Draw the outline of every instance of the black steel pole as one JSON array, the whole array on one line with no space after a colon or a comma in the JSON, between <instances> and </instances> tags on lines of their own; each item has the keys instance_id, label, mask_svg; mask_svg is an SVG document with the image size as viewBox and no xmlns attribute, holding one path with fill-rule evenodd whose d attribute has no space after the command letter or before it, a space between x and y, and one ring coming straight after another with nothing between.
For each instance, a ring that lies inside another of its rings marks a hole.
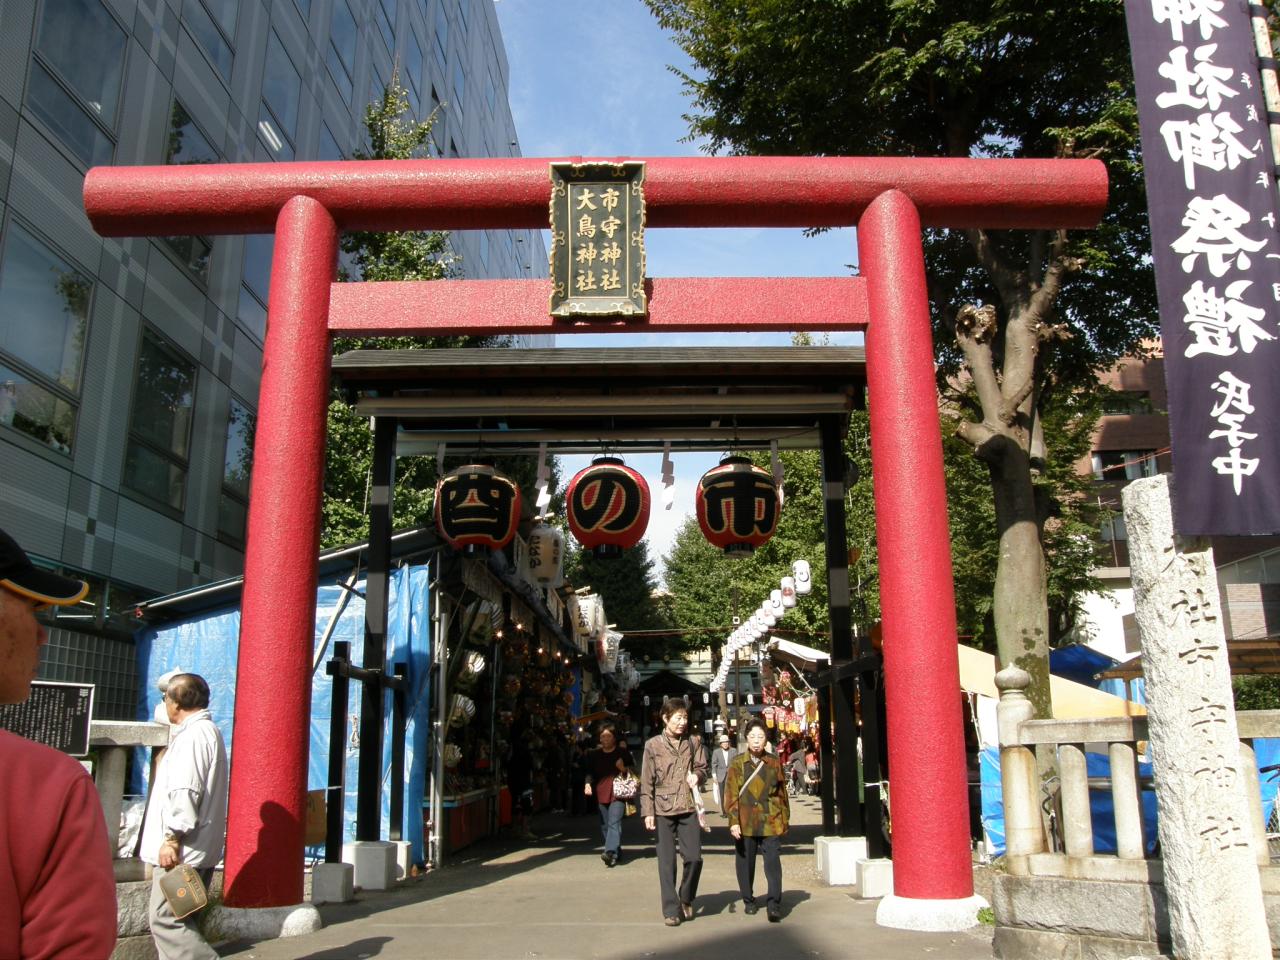
<instances>
[{"instance_id":1,"label":"black steel pole","mask_svg":"<svg viewBox=\"0 0 1280 960\"><path fill-rule=\"evenodd\" d=\"M346 739L349 680L343 668L349 664L350 646L349 641L335 641L333 648L333 656L325 669L332 678L328 768L326 795L326 823L325 862L340 863L343 835Z\"/></svg>"},{"instance_id":2,"label":"black steel pole","mask_svg":"<svg viewBox=\"0 0 1280 960\"><path fill-rule=\"evenodd\" d=\"M831 635L831 663L836 667L853 659L853 649L845 507L845 458L840 418L822 417L820 423L821 472L823 480L825 542ZM856 836L863 820L858 788L859 771L856 752L857 727L854 703L853 677L838 680L832 687L834 705L836 762L836 800L839 817L838 831L841 836Z\"/></svg>"},{"instance_id":3,"label":"black steel pole","mask_svg":"<svg viewBox=\"0 0 1280 960\"><path fill-rule=\"evenodd\" d=\"M822 811L822 830L824 836L833 836L835 831L834 780L833 765L834 753L831 727L832 711L831 706L832 686L821 686L817 688L820 762L820 791Z\"/></svg>"},{"instance_id":4,"label":"black steel pole","mask_svg":"<svg viewBox=\"0 0 1280 960\"><path fill-rule=\"evenodd\" d=\"M381 675L385 669L388 578L395 464L396 418L375 418L369 517L369 542L365 597L365 632L362 667L377 673L362 684L356 837L360 841L376 841L380 839L380 801L379 790L381 778L383 711Z\"/></svg>"},{"instance_id":5,"label":"black steel pole","mask_svg":"<svg viewBox=\"0 0 1280 960\"><path fill-rule=\"evenodd\" d=\"M881 859L888 855L882 828L882 801L880 783L883 778L880 761L881 751L881 721L883 693L874 671L865 671L858 674L858 685L862 722L861 728L862 770L864 789L863 824L869 859ZM865 647L859 650L859 655L872 652L867 642Z\"/></svg>"},{"instance_id":6,"label":"black steel pole","mask_svg":"<svg viewBox=\"0 0 1280 960\"><path fill-rule=\"evenodd\" d=\"M404 770L406 726L407 682L407 664L397 663L393 666L396 682L392 691L392 740L389 807L389 840L396 841L403 840L404 802Z\"/></svg>"}]
</instances>

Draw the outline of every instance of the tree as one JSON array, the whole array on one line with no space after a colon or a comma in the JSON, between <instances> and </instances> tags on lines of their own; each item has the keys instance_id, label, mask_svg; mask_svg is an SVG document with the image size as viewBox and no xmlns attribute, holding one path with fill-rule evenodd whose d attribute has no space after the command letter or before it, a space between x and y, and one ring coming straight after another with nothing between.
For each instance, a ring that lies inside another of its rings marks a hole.
<instances>
[{"instance_id":1,"label":"tree","mask_svg":"<svg viewBox=\"0 0 1280 960\"><path fill-rule=\"evenodd\" d=\"M1032 673L1031 697L1041 717L1050 710L1047 665L1051 628L1045 560L1046 524L1054 510L1045 470L1061 452L1045 445L1044 412L1059 397L1066 408L1096 386L1097 376L1123 356L1136 354L1157 329L1132 80L1122 0L1093 0L1053 5L1017 0L994 4L961 0L906 4L887 0L798 3L787 0L645 0L701 73L683 77L695 108L688 118L692 136L705 137L712 152L788 154L1098 158L1107 163L1112 197L1102 225L1094 231L926 231L924 243L941 389L958 416L955 431L988 473L998 564L990 610L1002 662L1017 664Z\"/></svg>"},{"instance_id":2,"label":"tree","mask_svg":"<svg viewBox=\"0 0 1280 960\"><path fill-rule=\"evenodd\" d=\"M362 540L368 536L368 497L372 460L372 436L367 419L360 417L335 388L329 403L321 543L326 547ZM345 281L442 280L457 274L458 262L449 247L446 232L408 231L404 232L353 232L342 235L340 279ZM395 73L380 99L367 107L365 119L370 149L355 152L355 159L423 159L426 155L426 145L437 114L418 122L411 117L408 96ZM434 486L440 471L433 457L410 457L397 460L392 524L397 528L430 523ZM505 339L383 337L379 338L342 338L334 341L334 354L356 349L425 349L461 346L499 346ZM526 463L502 463L503 470L526 487L531 485L534 470ZM446 466L455 466L463 461L455 457Z\"/></svg>"},{"instance_id":3,"label":"tree","mask_svg":"<svg viewBox=\"0 0 1280 960\"><path fill-rule=\"evenodd\" d=\"M631 632L670 630L675 626L668 609L659 601L653 561L649 556L647 541L642 540L635 547L625 550L617 557L598 559L590 551L579 549L573 551L566 561L566 579L577 587L588 586L602 597L607 617L624 636L623 645L633 656L660 655L673 651L684 652L684 646L672 635L627 637Z\"/></svg>"}]
</instances>

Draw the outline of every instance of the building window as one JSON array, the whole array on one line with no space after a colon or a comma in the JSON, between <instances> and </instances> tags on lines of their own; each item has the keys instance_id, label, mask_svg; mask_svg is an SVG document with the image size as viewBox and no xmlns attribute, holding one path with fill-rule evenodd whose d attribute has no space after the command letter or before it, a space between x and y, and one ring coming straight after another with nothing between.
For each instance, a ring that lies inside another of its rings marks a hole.
<instances>
[{"instance_id":1,"label":"building window","mask_svg":"<svg viewBox=\"0 0 1280 960\"><path fill-rule=\"evenodd\" d=\"M1102 411L1104 415L1123 415L1148 414L1154 412L1149 391L1126 391L1116 390L1107 392L1103 399L1103 407Z\"/></svg>"},{"instance_id":2,"label":"building window","mask_svg":"<svg viewBox=\"0 0 1280 960\"><path fill-rule=\"evenodd\" d=\"M331 18L329 48L327 59L329 72L343 97L344 102L350 103L353 90L353 82L358 36L358 27L346 0L335 0Z\"/></svg>"},{"instance_id":3,"label":"building window","mask_svg":"<svg viewBox=\"0 0 1280 960\"><path fill-rule=\"evenodd\" d=\"M238 316L243 326L261 342L265 339L267 313L266 306L269 301L270 278L274 244L274 234L250 235L245 237L241 290L239 300Z\"/></svg>"},{"instance_id":4,"label":"building window","mask_svg":"<svg viewBox=\"0 0 1280 960\"><path fill-rule=\"evenodd\" d=\"M1105 517L1100 523L1100 538L1103 542L1122 541L1127 541L1127 533L1123 515L1117 513Z\"/></svg>"},{"instance_id":5,"label":"building window","mask_svg":"<svg viewBox=\"0 0 1280 960\"><path fill-rule=\"evenodd\" d=\"M447 61L448 38L448 19L444 9L444 3L437 3L434 25L434 38L439 60L442 65Z\"/></svg>"},{"instance_id":6,"label":"building window","mask_svg":"<svg viewBox=\"0 0 1280 960\"><path fill-rule=\"evenodd\" d=\"M243 543L247 514L256 414L234 398L229 403L223 478L218 511L218 533L238 543Z\"/></svg>"},{"instance_id":7,"label":"building window","mask_svg":"<svg viewBox=\"0 0 1280 960\"><path fill-rule=\"evenodd\" d=\"M465 91L465 72L461 63L457 62L454 66L453 73L453 82L452 87L455 100L455 108L458 113L461 113L463 109L463 99Z\"/></svg>"},{"instance_id":8,"label":"building window","mask_svg":"<svg viewBox=\"0 0 1280 960\"><path fill-rule=\"evenodd\" d=\"M1126 451L1109 450L1092 452L1092 463L1095 479L1101 481L1127 481L1154 476L1158 473L1155 450L1132 450Z\"/></svg>"},{"instance_id":9,"label":"building window","mask_svg":"<svg viewBox=\"0 0 1280 960\"><path fill-rule=\"evenodd\" d=\"M385 44L388 54L393 54L395 47L395 41L394 26L397 15L397 0L376 0L374 5L375 19Z\"/></svg>"},{"instance_id":10,"label":"building window","mask_svg":"<svg viewBox=\"0 0 1280 960\"><path fill-rule=\"evenodd\" d=\"M199 129L184 106L175 98L171 112L171 120L166 155L166 163L175 165L217 163L222 159L212 144ZM191 274L203 284L207 284L209 261L213 247L211 238L203 236L179 236L162 238L168 248Z\"/></svg>"},{"instance_id":11,"label":"building window","mask_svg":"<svg viewBox=\"0 0 1280 960\"><path fill-rule=\"evenodd\" d=\"M422 49L415 32L411 28L408 32L406 44L406 58L405 67L410 87L415 99L420 102L420 90L424 66L424 58Z\"/></svg>"},{"instance_id":12,"label":"building window","mask_svg":"<svg viewBox=\"0 0 1280 960\"><path fill-rule=\"evenodd\" d=\"M225 24L220 25L202 0L184 0L182 16L188 30L226 83L231 81L234 53L230 38L234 36L236 12L234 3L212 1L211 4Z\"/></svg>"},{"instance_id":13,"label":"building window","mask_svg":"<svg viewBox=\"0 0 1280 960\"><path fill-rule=\"evenodd\" d=\"M273 155L283 154L288 147L288 159L292 158L292 141L295 136L301 92L301 81L298 73L276 33L272 31L269 36L263 82L264 111L260 111L259 132Z\"/></svg>"},{"instance_id":14,"label":"building window","mask_svg":"<svg viewBox=\"0 0 1280 960\"><path fill-rule=\"evenodd\" d=\"M342 151L327 124L322 123L319 140L318 151L318 159L328 161L339 161L345 159Z\"/></svg>"},{"instance_id":15,"label":"building window","mask_svg":"<svg viewBox=\"0 0 1280 960\"><path fill-rule=\"evenodd\" d=\"M110 163L114 148L113 135L120 92L127 35L99 0L45 0L39 16L27 95L29 109L87 166Z\"/></svg>"},{"instance_id":16,"label":"building window","mask_svg":"<svg viewBox=\"0 0 1280 960\"><path fill-rule=\"evenodd\" d=\"M180 512L184 503L195 384L195 365L164 344L149 331L144 331L137 369L124 468L123 486L159 504Z\"/></svg>"},{"instance_id":17,"label":"building window","mask_svg":"<svg viewBox=\"0 0 1280 960\"><path fill-rule=\"evenodd\" d=\"M22 432L58 452L69 454L72 448L82 362L94 283L16 222L10 223L0 263L0 423Z\"/></svg>"}]
</instances>

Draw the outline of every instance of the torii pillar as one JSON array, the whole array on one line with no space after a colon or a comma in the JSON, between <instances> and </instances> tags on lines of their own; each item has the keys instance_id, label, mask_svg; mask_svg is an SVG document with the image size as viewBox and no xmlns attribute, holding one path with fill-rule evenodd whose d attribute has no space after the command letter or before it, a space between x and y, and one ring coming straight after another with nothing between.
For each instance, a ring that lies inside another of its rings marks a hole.
<instances>
[{"instance_id":1,"label":"torii pillar","mask_svg":"<svg viewBox=\"0 0 1280 960\"><path fill-rule=\"evenodd\" d=\"M919 930L957 929L975 924L952 579L921 227L1070 229L1095 225L1106 203L1106 169L1097 161L882 158L655 158L645 162L648 222L651 227L858 227L861 276L817 279L696 278L651 280L647 321L573 323L548 318L548 280L332 284L339 230L545 228L551 189L546 159L323 162L96 168L85 178L85 206L93 225L104 237L276 232L249 516L226 861L226 904L271 918L258 927L283 932L303 893L303 827L309 735L310 678L330 335L488 335L524 333L865 330L881 579L894 842L894 895L883 900L876 918L881 924Z\"/></svg>"}]
</instances>

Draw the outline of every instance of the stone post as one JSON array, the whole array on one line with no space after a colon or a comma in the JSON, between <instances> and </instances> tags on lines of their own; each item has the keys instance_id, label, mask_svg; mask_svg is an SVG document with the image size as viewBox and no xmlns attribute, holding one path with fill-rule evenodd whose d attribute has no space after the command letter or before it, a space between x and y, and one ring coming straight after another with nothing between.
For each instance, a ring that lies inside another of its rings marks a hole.
<instances>
[{"instance_id":1,"label":"stone post","mask_svg":"<svg viewBox=\"0 0 1280 960\"><path fill-rule=\"evenodd\" d=\"M1131 482L1122 492L1143 669L1147 682L1149 732L1159 813L1158 824L1174 954L1186 960L1233 960L1271 957L1259 874L1251 842L1250 823L1215 570L1208 540L1176 536L1173 526L1168 476L1163 475Z\"/></svg>"},{"instance_id":2,"label":"stone post","mask_svg":"<svg viewBox=\"0 0 1280 960\"><path fill-rule=\"evenodd\" d=\"M1030 855L1044 852L1047 848L1042 819L1039 812L1037 760L1034 749L1019 743L1019 727L1021 723L1034 717L1035 709L1024 693L1031 680L1027 672L1016 666L1009 666L995 674L995 683L1000 693L997 714L1001 778L1006 831L1006 856L1010 873L1023 875L1027 872L1025 858Z\"/></svg>"}]
</instances>

